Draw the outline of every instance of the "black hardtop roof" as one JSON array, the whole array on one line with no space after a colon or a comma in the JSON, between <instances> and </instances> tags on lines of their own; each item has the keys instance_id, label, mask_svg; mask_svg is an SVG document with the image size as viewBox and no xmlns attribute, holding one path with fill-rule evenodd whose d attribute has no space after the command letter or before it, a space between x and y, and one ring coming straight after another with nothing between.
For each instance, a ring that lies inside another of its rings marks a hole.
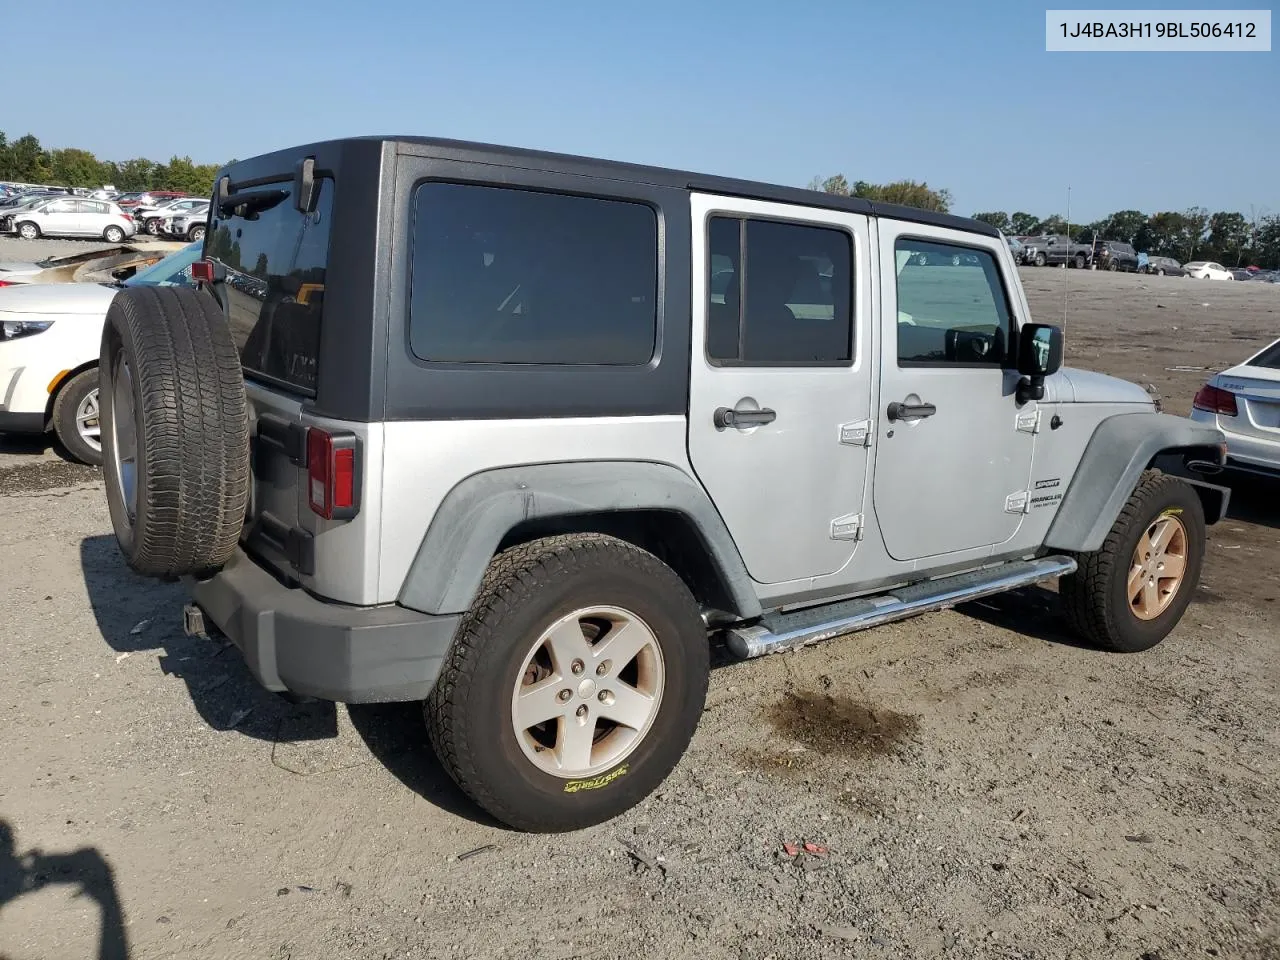
<instances>
[{"instance_id":1,"label":"black hardtop roof","mask_svg":"<svg viewBox=\"0 0 1280 960\"><path fill-rule=\"evenodd\" d=\"M348 144L394 143L398 151L443 159L493 164L635 182L869 215L935 226L994 237L1001 236L998 230L982 221L905 206L836 195L811 190L630 163L498 145L439 138L400 135L352 137L298 146L230 164L218 173L234 176L242 164L251 170L250 178L260 177L264 169L280 162L279 172L291 171L295 160L307 154L340 152Z\"/></svg>"}]
</instances>

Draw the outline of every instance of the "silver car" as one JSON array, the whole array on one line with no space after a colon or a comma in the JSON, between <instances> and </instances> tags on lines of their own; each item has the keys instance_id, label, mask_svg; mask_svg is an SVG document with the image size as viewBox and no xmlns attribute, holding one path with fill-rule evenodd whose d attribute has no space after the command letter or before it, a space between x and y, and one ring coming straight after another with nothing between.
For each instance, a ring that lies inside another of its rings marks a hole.
<instances>
[{"instance_id":1,"label":"silver car","mask_svg":"<svg viewBox=\"0 0 1280 960\"><path fill-rule=\"evenodd\" d=\"M171 240L202 240L205 234L210 205L206 200L200 205L165 216L157 233Z\"/></svg>"},{"instance_id":2,"label":"silver car","mask_svg":"<svg viewBox=\"0 0 1280 960\"><path fill-rule=\"evenodd\" d=\"M61 197L39 202L23 209L8 212L0 216L0 233L15 233L25 240L34 240L44 236L55 236L101 238L111 243L118 243L136 232L133 220L124 214L118 205L112 202L72 197Z\"/></svg>"},{"instance_id":3,"label":"silver car","mask_svg":"<svg viewBox=\"0 0 1280 960\"><path fill-rule=\"evenodd\" d=\"M180 216L203 208L206 213L210 202L206 199L200 198L179 198L162 202L154 207L144 205L134 209L131 214L139 231L155 236L161 234L163 222L170 217Z\"/></svg>"}]
</instances>

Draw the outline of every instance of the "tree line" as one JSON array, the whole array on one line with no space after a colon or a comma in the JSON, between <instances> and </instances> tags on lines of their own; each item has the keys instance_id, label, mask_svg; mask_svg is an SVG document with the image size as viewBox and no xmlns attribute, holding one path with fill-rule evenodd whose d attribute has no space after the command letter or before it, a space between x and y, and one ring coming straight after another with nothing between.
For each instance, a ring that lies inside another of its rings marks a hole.
<instances>
[{"instance_id":1,"label":"tree line","mask_svg":"<svg viewBox=\"0 0 1280 960\"><path fill-rule=\"evenodd\" d=\"M1252 265L1273 269L1280 268L1280 215L1252 209L1247 213L1224 211L1211 213L1201 206L1179 212L1169 211L1146 214L1137 210L1123 210L1091 223L1069 223L1060 214L1042 218L1032 213L995 211L974 213L971 217L989 223L1008 236L1036 236L1050 234L1070 234L1077 242L1091 242L1094 238L1123 241L1152 256L1167 256L1185 263L1194 260L1215 261L1229 267ZM928 184L907 180L881 185L860 181L849 182L845 176L839 175L814 179L809 186L813 189L834 194L895 203L944 213L951 212L952 198L948 190L930 188Z\"/></svg>"},{"instance_id":2,"label":"tree line","mask_svg":"<svg viewBox=\"0 0 1280 960\"><path fill-rule=\"evenodd\" d=\"M0 181L44 184L71 187L98 188L109 183L123 192L147 190L173 190L197 196L210 196L218 164L194 164L190 157L172 157L168 163L159 163L142 157L119 162L99 160L93 153L79 148L45 149L36 136L29 133L12 141L0 130Z\"/></svg>"}]
</instances>

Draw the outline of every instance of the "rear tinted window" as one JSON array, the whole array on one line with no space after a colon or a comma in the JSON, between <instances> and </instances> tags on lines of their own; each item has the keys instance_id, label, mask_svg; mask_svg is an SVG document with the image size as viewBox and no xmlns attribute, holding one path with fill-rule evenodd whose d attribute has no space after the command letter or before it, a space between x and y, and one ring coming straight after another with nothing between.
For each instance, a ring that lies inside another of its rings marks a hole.
<instances>
[{"instance_id":1,"label":"rear tinted window","mask_svg":"<svg viewBox=\"0 0 1280 960\"><path fill-rule=\"evenodd\" d=\"M1274 369L1280 369L1280 340L1264 351L1256 358L1249 365Z\"/></svg>"},{"instance_id":2,"label":"rear tinted window","mask_svg":"<svg viewBox=\"0 0 1280 960\"><path fill-rule=\"evenodd\" d=\"M653 209L640 203L505 188L428 182L417 189L415 197L409 345L419 359L459 363L641 365L650 362L655 350L657 279L657 218Z\"/></svg>"},{"instance_id":3,"label":"rear tinted window","mask_svg":"<svg viewBox=\"0 0 1280 960\"><path fill-rule=\"evenodd\" d=\"M315 391L333 192L333 180L317 179L318 197L314 213L301 214L293 205L291 181L253 189L277 191L278 197L247 214L213 218L205 255L226 267L226 280L217 286L246 373L309 393Z\"/></svg>"}]
</instances>

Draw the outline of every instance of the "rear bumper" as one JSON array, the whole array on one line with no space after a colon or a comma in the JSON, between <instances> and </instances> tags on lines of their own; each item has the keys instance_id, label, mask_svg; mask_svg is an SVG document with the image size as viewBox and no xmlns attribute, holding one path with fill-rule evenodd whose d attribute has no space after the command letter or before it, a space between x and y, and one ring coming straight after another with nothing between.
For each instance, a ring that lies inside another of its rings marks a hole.
<instances>
[{"instance_id":1,"label":"rear bumper","mask_svg":"<svg viewBox=\"0 0 1280 960\"><path fill-rule=\"evenodd\" d=\"M286 587L240 550L220 573L205 580L187 580L196 607L237 646L257 680L269 690L350 703L424 700L432 689L461 616L431 616L396 606L358 607L322 602L301 589Z\"/></svg>"}]
</instances>

